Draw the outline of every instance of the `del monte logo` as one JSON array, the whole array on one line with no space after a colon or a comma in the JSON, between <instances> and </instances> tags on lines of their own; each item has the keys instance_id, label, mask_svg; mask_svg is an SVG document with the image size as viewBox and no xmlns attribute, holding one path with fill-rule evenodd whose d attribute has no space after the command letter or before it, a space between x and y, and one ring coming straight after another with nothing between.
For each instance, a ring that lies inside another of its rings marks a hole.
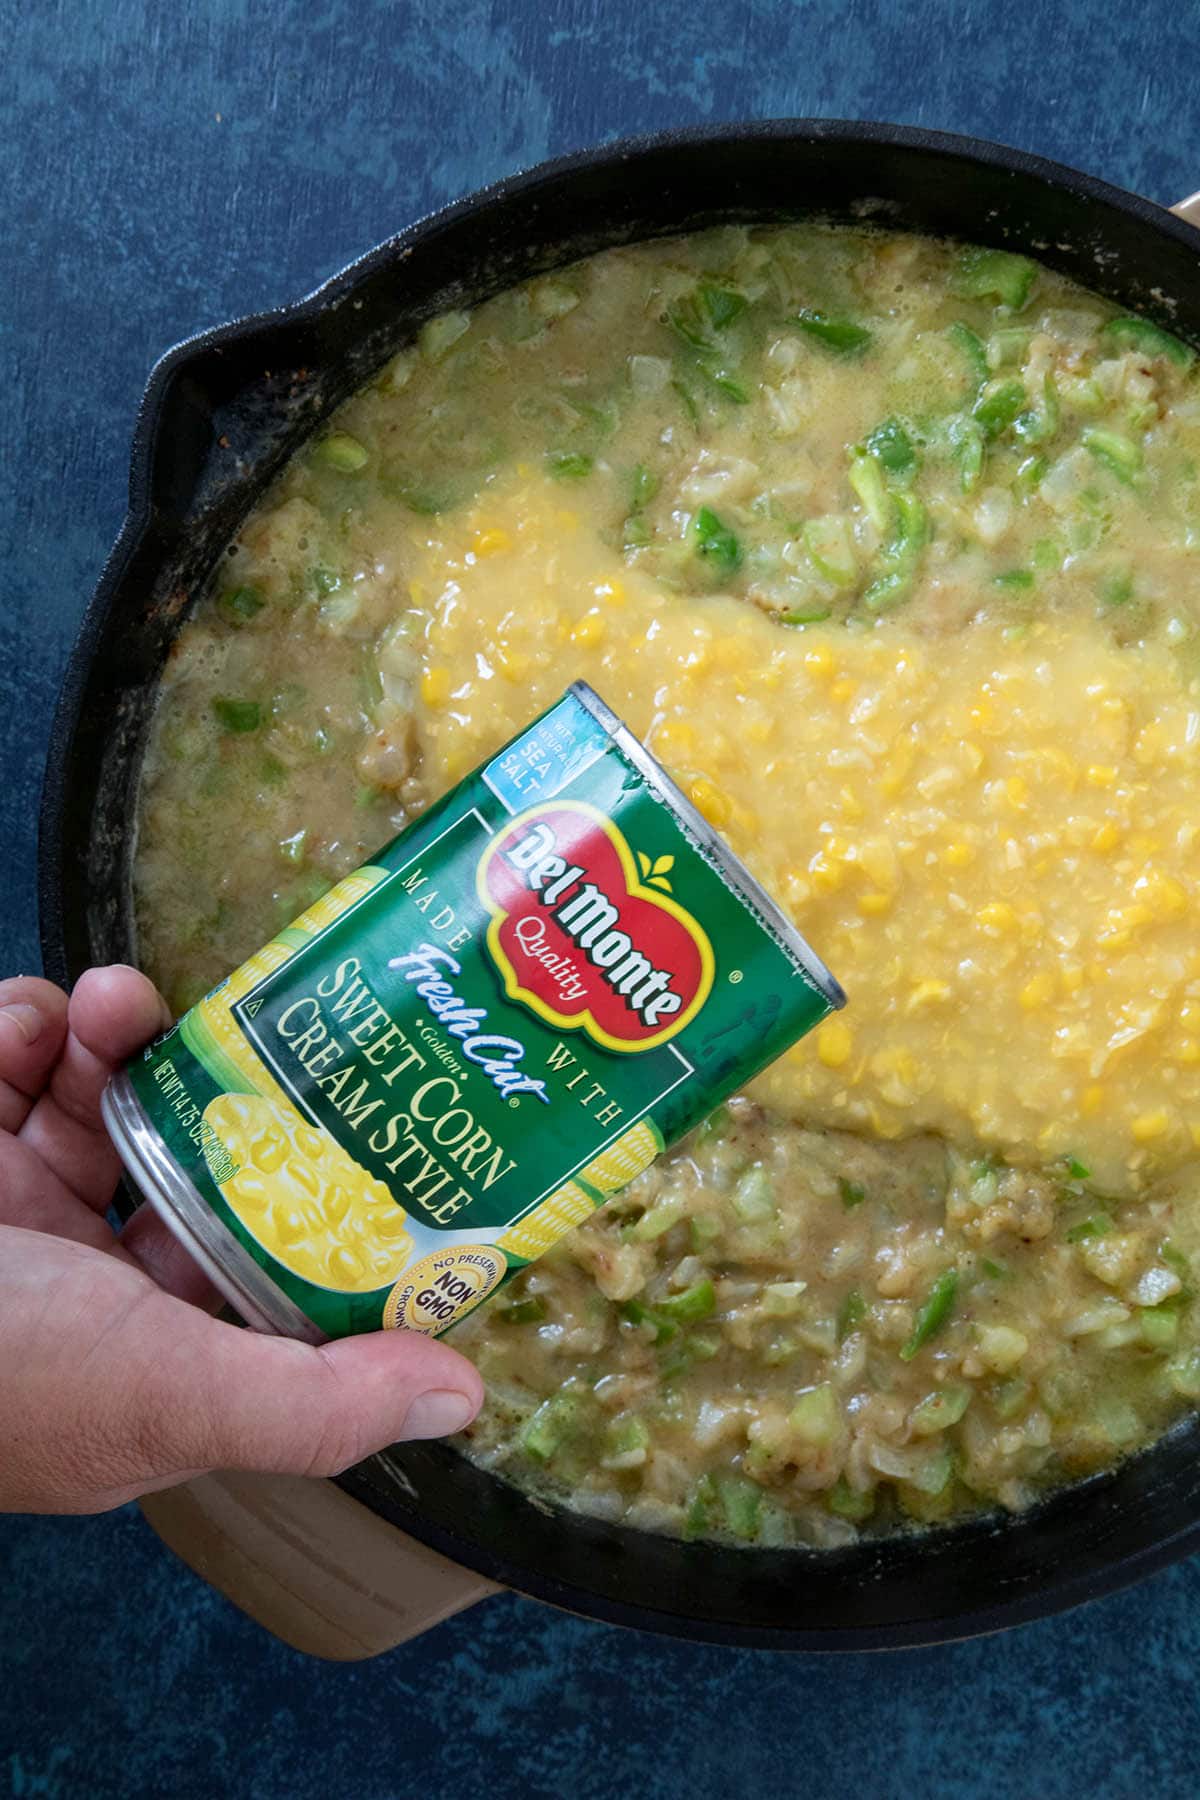
<instances>
[{"instance_id":1,"label":"del monte logo","mask_svg":"<svg viewBox=\"0 0 1200 1800\"><path fill-rule=\"evenodd\" d=\"M477 891L492 916L486 942L509 994L559 1030L584 1029L597 1043L615 1051L641 1051L665 1043L693 1019L711 990L714 964L711 943L697 922L670 894L674 858L633 851L615 825L595 808L577 801L549 801L515 817L493 840L478 866Z\"/></svg>"}]
</instances>

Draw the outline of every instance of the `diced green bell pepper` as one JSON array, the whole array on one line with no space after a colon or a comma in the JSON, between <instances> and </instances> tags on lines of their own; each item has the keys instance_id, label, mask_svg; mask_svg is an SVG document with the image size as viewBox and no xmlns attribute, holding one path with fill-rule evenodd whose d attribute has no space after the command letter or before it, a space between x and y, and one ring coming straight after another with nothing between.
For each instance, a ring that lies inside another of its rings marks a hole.
<instances>
[{"instance_id":1,"label":"diced green bell pepper","mask_svg":"<svg viewBox=\"0 0 1200 1800\"><path fill-rule=\"evenodd\" d=\"M1190 367L1196 358L1196 351L1177 337L1149 321L1136 316L1128 315L1111 319L1102 329L1101 335L1123 348L1132 348L1149 357L1164 357L1182 368Z\"/></svg>"},{"instance_id":2,"label":"diced green bell pepper","mask_svg":"<svg viewBox=\"0 0 1200 1800\"><path fill-rule=\"evenodd\" d=\"M702 507L697 513L694 523L698 554L723 575L735 574L743 559L741 545L736 534L721 521L717 514L707 507Z\"/></svg>"},{"instance_id":3,"label":"diced green bell pepper","mask_svg":"<svg viewBox=\"0 0 1200 1800\"><path fill-rule=\"evenodd\" d=\"M873 335L869 329L851 320L836 318L818 310L803 308L795 316L795 322L804 333L836 355L847 357L861 356L871 344Z\"/></svg>"},{"instance_id":4,"label":"diced green bell pepper","mask_svg":"<svg viewBox=\"0 0 1200 1800\"><path fill-rule=\"evenodd\" d=\"M1085 429L1081 435L1081 442L1092 457L1125 485L1131 485L1143 466L1141 449L1126 435L1104 427L1094 426Z\"/></svg>"},{"instance_id":5,"label":"diced green bell pepper","mask_svg":"<svg viewBox=\"0 0 1200 1800\"><path fill-rule=\"evenodd\" d=\"M212 698L211 708L214 715L224 729L235 734L247 734L259 729L262 719L262 709L257 701L221 696Z\"/></svg>"},{"instance_id":6,"label":"diced green bell pepper","mask_svg":"<svg viewBox=\"0 0 1200 1800\"><path fill-rule=\"evenodd\" d=\"M1001 250L970 246L959 257L953 280L954 291L965 298L992 298L1015 311L1021 310L1028 300L1036 274L1036 266L1028 258Z\"/></svg>"},{"instance_id":7,"label":"diced green bell pepper","mask_svg":"<svg viewBox=\"0 0 1200 1800\"><path fill-rule=\"evenodd\" d=\"M218 602L218 610L227 623L240 627L259 614L266 604L265 597L259 589L251 585L243 585L222 594Z\"/></svg>"},{"instance_id":8,"label":"diced green bell pepper","mask_svg":"<svg viewBox=\"0 0 1200 1800\"><path fill-rule=\"evenodd\" d=\"M716 1298L713 1282L706 1278L678 1293L656 1301L655 1306L656 1313L681 1322L697 1322L711 1316L716 1310Z\"/></svg>"},{"instance_id":9,"label":"diced green bell pepper","mask_svg":"<svg viewBox=\"0 0 1200 1800\"><path fill-rule=\"evenodd\" d=\"M520 1441L525 1453L542 1462L548 1462L578 1423L580 1410L579 1395L562 1390L542 1403L527 1422L521 1433Z\"/></svg>"},{"instance_id":10,"label":"diced green bell pepper","mask_svg":"<svg viewBox=\"0 0 1200 1800\"><path fill-rule=\"evenodd\" d=\"M917 454L907 430L899 420L893 417L882 422L866 439L866 448L876 458L891 477L903 481L910 479L917 469L918 463Z\"/></svg>"},{"instance_id":11,"label":"diced green bell pepper","mask_svg":"<svg viewBox=\"0 0 1200 1800\"><path fill-rule=\"evenodd\" d=\"M953 1312L958 1290L958 1272L954 1269L946 1269L936 1278L925 1302L918 1312L911 1336L901 1350L900 1357L909 1362L942 1328Z\"/></svg>"}]
</instances>

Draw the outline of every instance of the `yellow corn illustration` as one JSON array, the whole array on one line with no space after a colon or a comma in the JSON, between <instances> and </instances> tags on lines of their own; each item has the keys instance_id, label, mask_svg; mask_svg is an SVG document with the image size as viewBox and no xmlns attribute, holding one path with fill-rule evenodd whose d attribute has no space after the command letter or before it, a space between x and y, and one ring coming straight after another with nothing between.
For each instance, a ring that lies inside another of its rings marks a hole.
<instances>
[{"instance_id":1,"label":"yellow corn illustration","mask_svg":"<svg viewBox=\"0 0 1200 1800\"><path fill-rule=\"evenodd\" d=\"M229 1092L211 1101L203 1116L216 1138L205 1142L205 1157L226 1203L256 1241L291 1272L317 1285L347 1293L369 1293L395 1280L413 1256L413 1240L406 1227L406 1215L382 1183L374 1179L322 1128L312 1126L285 1100Z\"/></svg>"},{"instance_id":2,"label":"yellow corn illustration","mask_svg":"<svg viewBox=\"0 0 1200 1800\"><path fill-rule=\"evenodd\" d=\"M293 923L240 966L220 987L209 994L182 1021L182 1033L190 1048L215 1072L230 1090L265 1093L286 1104L284 1092L242 1032L229 1009L265 977L284 964L318 932L325 929L374 887L386 871L368 866L343 879L302 913Z\"/></svg>"},{"instance_id":3,"label":"yellow corn illustration","mask_svg":"<svg viewBox=\"0 0 1200 1800\"><path fill-rule=\"evenodd\" d=\"M511 1254L532 1261L540 1257L562 1236L584 1220L594 1211L598 1202L573 1180L543 1200L522 1219L511 1225L498 1240L498 1247Z\"/></svg>"},{"instance_id":4,"label":"yellow corn illustration","mask_svg":"<svg viewBox=\"0 0 1200 1800\"><path fill-rule=\"evenodd\" d=\"M580 1171L579 1178L607 1198L618 1192L650 1166L664 1148L662 1136L652 1122L643 1119L631 1128Z\"/></svg>"}]
</instances>

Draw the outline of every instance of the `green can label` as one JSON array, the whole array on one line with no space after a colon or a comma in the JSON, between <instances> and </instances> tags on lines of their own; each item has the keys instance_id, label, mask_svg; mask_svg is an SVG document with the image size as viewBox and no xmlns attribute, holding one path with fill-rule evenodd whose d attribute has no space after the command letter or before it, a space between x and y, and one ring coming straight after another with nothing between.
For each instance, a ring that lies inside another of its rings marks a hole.
<instances>
[{"instance_id":1,"label":"green can label","mask_svg":"<svg viewBox=\"0 0 1200 1800\"><path fill-rule=\"evenodd\" d=\"M347 877L191 1011L128 1071L141 1107L206 1204L277 1287L328 1337L391 1326L440 1333L647 1167L661 1151L842 1001L836 983L653 762L587 689L577 688L353 875Z\"/></svg>"}]
</instances>

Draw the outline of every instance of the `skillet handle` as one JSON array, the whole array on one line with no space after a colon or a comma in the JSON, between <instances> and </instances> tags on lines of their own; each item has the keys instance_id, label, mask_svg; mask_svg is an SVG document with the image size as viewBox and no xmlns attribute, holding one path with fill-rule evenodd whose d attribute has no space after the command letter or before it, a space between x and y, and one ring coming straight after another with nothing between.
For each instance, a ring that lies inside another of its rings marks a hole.
<instances>
[{"instance_id":1,"label":"skillet handle","mask_svg":"<svg viewBox=\"0 0 1200 1800\"><path fill-rule=\"evenodd\" d=\"M1169 210L1189 223L1200 227L1200 190L1197 191L1175 205Z\"/></svg>"},{"instance_id":2,"label":"skillet handle","mask_svg":"<svg viewBox=\"0 0 1200 1800\"><path fill-rule=\"evenodd\" d=\"M380 1655L501 1589L389 1526L329 1481L221 1471L196 1478L181 1486L144 1497L140 1508L157 1536L193 1570L251 1618L294 1649L331 1660L352 1661Z\"/></svg>"}]
</instances>

